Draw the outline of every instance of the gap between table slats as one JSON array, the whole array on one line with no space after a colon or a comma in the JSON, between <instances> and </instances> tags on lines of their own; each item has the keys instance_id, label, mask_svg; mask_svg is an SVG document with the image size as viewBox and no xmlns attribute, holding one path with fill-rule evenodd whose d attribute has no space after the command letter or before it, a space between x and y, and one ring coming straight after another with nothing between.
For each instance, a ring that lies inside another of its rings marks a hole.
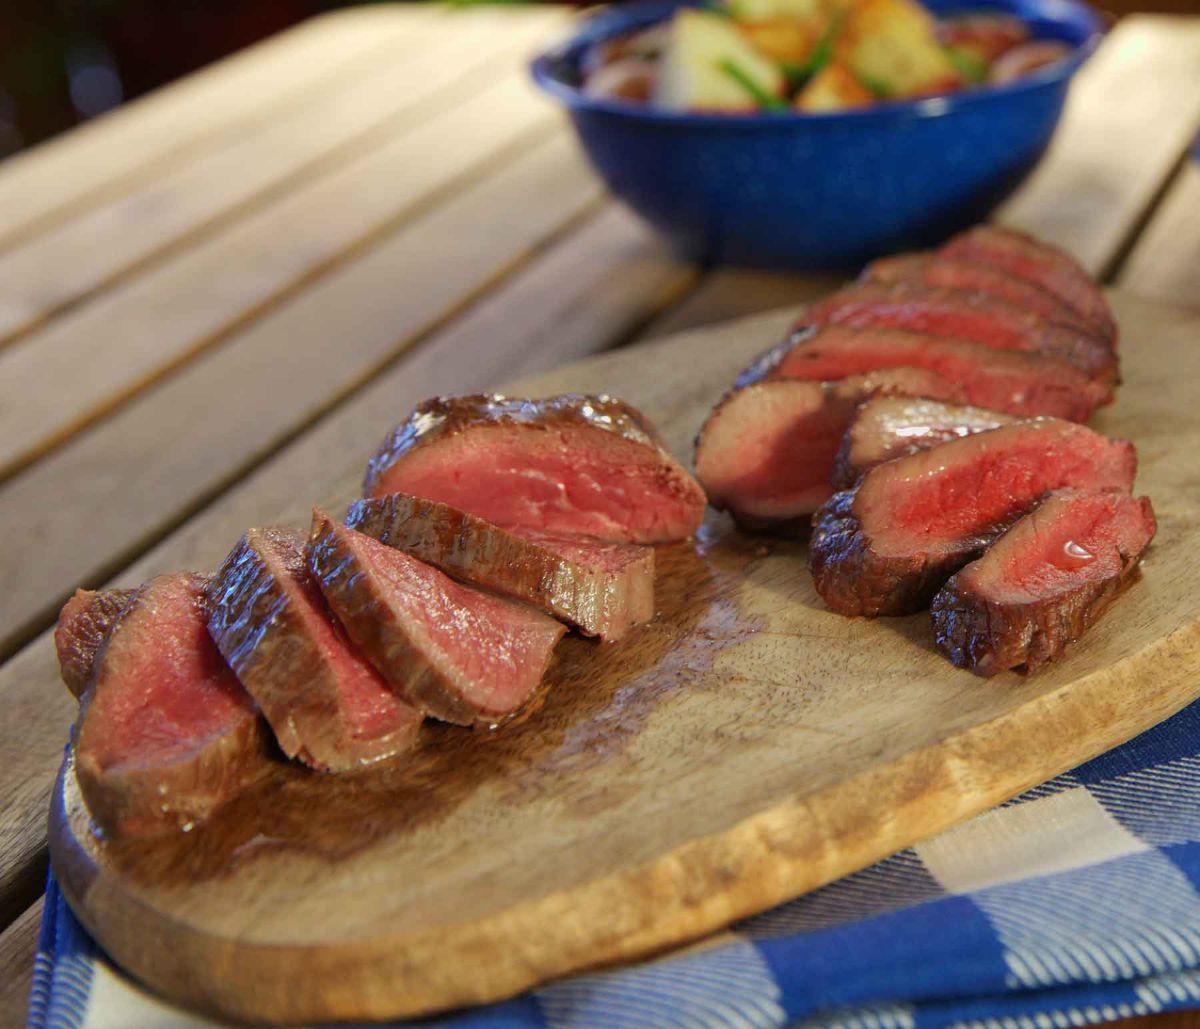
<instances>
[{"instance_id":1,"label":"gap between table slats","mask_svg":"<svg viewBox=\"0 0 1200 1029\"><path fill-rule=\"evenodd\" d=\"M19 916L0 936L0 1026L7 1027L24 1026L27 1016L28 1002L44 900L39 899Z\"/></svg>"},{"instance_id":2,"label":"gap between table slats","mask_svg":"<svg viewBox=\"0 0 1200 1029\"><path fill-rule=\"evenodd\" d=\"M96 205L135 189L207 148L243 134L344 79L357 76L393 50L395 42L420 31L423 26L447 17L447 9L434 5L391 5L355 8L319 16L120 107L0 164L0 250L6 249ZM542 8L536 18L550 18ZM519 17L536 17L521 10Z\"/></svg>"},{"instance_id":3,"label":"gap between table slats","mask_svg":"<svg viewBox=\"0 0 1200 1029\"><path fill-rule=\"evenodd\" d=\"M512 72L437 118L421 122L348 165L244 218L226 231L55 322L39 334L0 354L0 467L12 475L133 395L337 264L346 261L371 242L461 192L529 143L529 133L545 135L559 123L555 112L541 104L522 79Z\"/></svg>"},{"instance_id":4,"label":"gap between table slats","mask_svg":"<svg viewBox=\"0 0 1200 1029\"><path fill-rule=\"evenodd\" d=\"M1192 308L1200 308L1200 141L1184 160L1163 199L1118 272L1117 282L1122 289L1142 296Z\"/></svg>"}]
</instances>

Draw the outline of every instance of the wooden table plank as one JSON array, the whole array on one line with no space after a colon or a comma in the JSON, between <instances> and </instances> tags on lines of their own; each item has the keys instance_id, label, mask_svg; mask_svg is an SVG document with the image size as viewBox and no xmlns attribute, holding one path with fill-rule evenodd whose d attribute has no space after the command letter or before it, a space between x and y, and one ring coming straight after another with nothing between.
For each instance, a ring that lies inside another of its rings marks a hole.
<instances>
[{"instance_id":1,"label":"wooden table plank","mask_svg":"<svg viewBox=\"0 0 1200 1029\"><path fill-rule=\"evenodd\" d=\"M436 20L419 35L420 45L398 38L390 60L363 69L360 75L234 139L221 142L135 190L83 212L54 229L0 255L0 345L144 263L245 215L245 209L302 188L304 184L410 127L442 116L455 100L468 99L513 65L560 20L559 11L546 11L543 17L513 17L508 7Z\"/></svg>"},{"instance_id":2,"label":"wooden table plank","mask_svg":"<svg viewBox=\"0 0 1200 1029\"><path fill-rule=\"evenodd\" d=\"M396 41L412 35L439 15L433 7L398 5L340 12L308 21L0 163L0 246L6 247L103 200L115 196L188 159L192 153L218 140L253 130L254 126L350 75L360 75L362 63L376 60L381 52L390 53Z\"/></svg>"},{"instance_id":3,"label":"wooden table plank","mask_svg":"<svg viewBox=\"0 0 1200 1029\"><path fill-rule=\"evenodd\" d=\"M25 1025L31 983L43 905L43 900L38 900L0 935L0 1026L9 1027Z\"/></svg>"},{"instance_id":4,"label":"wooden table plank","mask_svg":"<svg viewBox=\"0 0 1200 1029\"><path fill-rule=\"evenodd\" d=\"M530 132L548 133L560 121L556 112L539 98L521 73L510 72L437 118L403 132L351 164L242 219L230 229L74 312L59 318L41 332L0 353L0 473L14 471L253 316L354 249L416 217L508 156L504 149L525 145Z\"/></svg>"},{"instance_id":5,"label":"wooden table plank","mask_svg":"<svg viewBox=\"0 0 1200 1029\"><path fill-rule=\"evenodd\" d=\"M1200 143L1179 171L1169 190L1119 272L1117 281L1121 288L1140 295L1187 307L1200 308Z\"/></svg>"},{"instance_id":6,"label":"wooden table plank","mask_svg":"<svg viewBox=\"0 0 1200 1029\"><path fill-rule=\"evenodd\" d=\"M0 625L7 643L44 623L75 583L93 581L119 566L156 535L231 481L510 267L601 197L601 185L586 171L574 140L557 133L546 145L527 147L523 156L312 284L289 302L116 411L109 419L0 487L0 532L8 542L8 558L0 569ZM114 503L114 489L131 500Z\"/></svg>"},{"instance_id":7,"label":"wooden table plank","mask_svg":"<svg viewBox=\"0 0 1200 1029\"><path fill-rule=\"evenodd\" d=\"M1047 156L1020 191L999 210L997 220L1052 240L1076 255L1092 273L1104 278L1200 126L1200 19L1139 16L1121 21L1073 85L1066 111Z\"/></svg>"},{"instance_id":8,"label":"wooden table plank","mask_svg":"<svg viewBox=\"0 0 1200 1029\"><path fill-rule=\"evenodd\" d=\"M144 578L171 567L214 567L241 532L250 525L289 519L304 523L311 503L334 504L357 487L368 455L389 426L425 397L437 393L488 389L511 377L534 374L619 343L695 281L696 271L671 259L646 227L610 202L598 216L549 246L498 291L486 296L332 413L122 574L122 581ZM36 894L38 863L45 858L45 808L75 704L59 681L49 632L0 667L0 708L11 714L0 726L0 911L29 903Z\"/></svg>"}]
</instances>

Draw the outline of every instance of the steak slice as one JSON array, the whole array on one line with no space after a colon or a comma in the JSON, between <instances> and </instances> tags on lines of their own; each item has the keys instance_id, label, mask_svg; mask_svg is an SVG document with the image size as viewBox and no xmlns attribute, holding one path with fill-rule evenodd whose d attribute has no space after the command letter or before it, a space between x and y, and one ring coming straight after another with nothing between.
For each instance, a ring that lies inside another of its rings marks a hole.
<instances>
[{"instance_id":1,"label":"steak slice","mask_svg":"<svg viewBox=\"0 0 1200 1029\"><path fill-rule=\"evenodd\" d=\"M77 779L93 818L107 834L146 835L174 829L186 829L205 818L268 768L266 732L252 701L225 662L207 632L205 602L206 578L192 573L177 573L150 580L130 599L99 652L92 680L84 695L74 737Z\"/></svg>"},{"instance_id":2,"label":"steak slice","mask_svg":"<svg viewBox=\"0 0 1200 1029\"><path fill-rule=\"evenodd\" d=\"M1023 416L1043 415L1085 422L1097 406L1112 400L1112 389L1098 384L1065 359L1040 354L997 350L966 341L897 329L829 326L801 333L761 357L738 381L764 376L830 380L886 368L908 366L925 368L960 386L969 404Z\"/></svg>"},{"instance_id":3,"label":"steak slice","mask_svg":"<svg viewBox=\"0 0 1200 1029\"><path fill-rule=\"evenodd\" d=\"M527 602L580 629L584 634L612 641L623 637L633 625L650 620L654 614L654 551L650 547L541 533L517 527L510 531L450 506L395 492L382 498L358 501L351 507L345 524L464 581Z\"/></svg>"},{"instance_id":4,"label":"steak slice","mask_svg":"<svg viewBox=\"0 0 1200 1029\"><path fill-rule=\"evenodd\" d=\"M410 748L422 722L421 714L402 700L354 647L332 615L308 569L302 530L251 529L232 550L209 588L209 630L218 648L261 710L285 754L319 770L336 772L357 768Z\"/></svg>"},{"instance_id":5,"label":"steak slice","mask_svg":"<svg viewBox=\"0 0 1200 1029\"><path fill-rule=\"evenodd\" d=\"M801 323L809 325L836 324L862 328L896 328L971 341L995 349L1050 354L1069 360L1106 388L1117 382L1117 358L1103 338L1067 325L1053 323L1032 312L979 293L910 283L885 284L868 282L851 285L831 295L811 308Z\"/></svg>"},{"instance_id":6,"label":"steak slice","mask_svg":"<svg viewBox=\"0 0 1200 1029\"><path fill-rule=\"evenodd\" d=\"M1102 338L1115 342L1117 338L1117 326L1110 307L1102 291L1078 262L1063 250L1016 231L991 225L980 225L953 238L940 249L939 254L984 263L1015 277L1031 282L1052 293L1073 309Z\"/></svg>"},{"instance_id":7,"label":"steak slice","mask_svg":"<svg viewBox=\"0 0 1200 1029\"><path fill-rule=\"evenodd\" d=\"M1057 295L1028 279L1022 278L986 263L965 258L933 253L909 253L879 259L867 266L861 277L866 281L884 283L898 283L907 282L984 294L1038 315L1048 320L1092 332L1111 346L1113 342L1112 328L1090 323Z\"/></svg>"},{"instance_id":8,"label":"steak slice","mask_svg":"<svg viewBox=\"0 0 1200 1029\"><path fill-rule=\"evenodd\" d=\"M869 469L884 462L964 436L1009 424L1016 420L1013 416L977 407L955 405L929 399L891 396L873 398L860 405L843 439L834 464L831 484L837 490L849 488Z\"/></svg>"},{"instance_id":9,"label":"steak slice","mask_svg":"<svg viewBox=\"0 0 1200 1029\"><path fill-rule=\"evenodd\" d=\"M310 565L323 594L349 635L394 689L418 709L444 721L465 724L495 725L518 712L535 694L565 626L533 608L459 584L431 566L352 529L334 523L327 515L315 510L308 552Z\"/></svg>"},{"instance_id":10,"label":"steak slice","mask_svg":"<svg viewBox=\"0 0 1200 1029\"><path fill-rule=\"evenodd\" d=\"M54 635L55 646L63 682L77 699L81 697L91 678L96 656L113 625L136 591L132 589L114 589L99 591L78 589L61 610Z\"/></svg>"},{"instance_id":11,"label":"steak slice","mask_svg":"<svg viewBox=\"0 0 1200 1029\"><path fill-rule=\"evenodd\" d=\"M685 539L697 529L704 513L704 495L698 483L673 459L649 422L631 406L610 397L568 394L544 400L517 400L494 395L437 398L423 402L408 420L395 429L369 464L363 491L368 498L400 492L444 503L507 528L517 527L554 534L583 535L614 542L654 543Z\"/></svg>"},{"instance_id":12,"label":"steak slice","mask_svg":"<svg viewBox=\"0 0 1200 1029\"><path fill-rule=\"evenodd\" d=\"M741 528L790 535L806 533L812 513L831 495L830 478L838 448L860 400L879 392L961 399L958 388L935 374L917 368L894 368L832 382L813 382L785 378L755 383L730 392L709 416L697 437L695 459L697 474L714 508L729 511Z\"/></svg>"},{"instance_id":13,"label":"steak slice","mask_svg":"<svg viewBox=\"0 0 1200 1029\"><path fill-rule=\"evenodd\" d=\"M832 610L849 615L901 615L923 609L950 575L981 553L986 546L1049 491L1068 487L1130 490L1136 469L1136 452L1128 441L1111 440L1082 426L1053 419L1031 419L954 440L871 468L853 488L835 494L815 516L809 563L817 590Z\"/></svg>"},{"instance_id":14,"label":"steak slice","mask_svg":"<svg viewBox=\"0 0 1200 1029\"><path fill-rule=\"evenodd\" d=\"M1013 668L1030 674L1057 657L1090 628L1134 577L1141 555L1155 535L1156 523L1150 500L1119 491L1062 490L1050 494L1032 511L1019 520L980 557L954 574L933 600L932 613L938 647L955 664L986 677Z\"/></svg>"}]
</instances>

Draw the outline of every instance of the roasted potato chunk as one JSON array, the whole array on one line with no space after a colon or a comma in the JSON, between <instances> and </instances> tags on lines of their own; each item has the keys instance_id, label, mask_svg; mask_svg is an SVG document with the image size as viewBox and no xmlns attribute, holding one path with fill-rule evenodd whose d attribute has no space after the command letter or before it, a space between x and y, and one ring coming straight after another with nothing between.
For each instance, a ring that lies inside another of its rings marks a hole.
<instances>
[{"instance_id":1,"label":"roasted potato chunk","mask_svg":"<svg viewBox=\"0 0 1200 1029\"><path fill-rule=\"evenodd\" d=\"M874 92L883 97L910 97L952 89L961 83L961 75L950 60L938 39L935 20L924 8L911 0L861 0L846 11L835 47L836 60L847 67Z\"/></svg>"},{"instance_id":2,"label":"roasted potato chunk","mask_svg":"<svg viewBox=\"0 0 1200 1029\"><path fill-rule=\"evenodd\" d=\"M831 63L814 75L796 97L795 104L797 109L808 112L831 112L867 106L874 102L876 98L845 66Z\"/></svg>"}]
</instances>

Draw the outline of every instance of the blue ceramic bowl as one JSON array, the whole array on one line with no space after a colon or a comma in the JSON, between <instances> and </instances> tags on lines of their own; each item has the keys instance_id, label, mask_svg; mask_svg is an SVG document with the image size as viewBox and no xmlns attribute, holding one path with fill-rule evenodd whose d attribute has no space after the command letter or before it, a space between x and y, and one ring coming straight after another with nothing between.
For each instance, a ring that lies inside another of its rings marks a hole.
<instances>
[{"instance_id":1,"label":"blue ceramic bowl","mask_svg":"<svg viewBox=\"0 0 1200 1029\"><path fill-rule=\"evenodd\" d=\"M580 63L591 44L666 19L680 0L640 0L590 17L569 41L534 60L531 70L538 84L567 108L585 150L611 190L663 233L686 255L710 262L797 268L833 268L857 265L882 253L928 245L982 218L1030 172L1048 144L1062 109L1070 79L1098 43L1102 29L1098 16L1080 0L924 0L936 14L976 11L1011 13L1028 23L1036 37L1063 41L1075 48L1069 58L1010 84L915 101L889 102L853 112L816 114L794 112L735 115L679 113L587 97L577 87Z\"/></svg>"}]
</instances>

